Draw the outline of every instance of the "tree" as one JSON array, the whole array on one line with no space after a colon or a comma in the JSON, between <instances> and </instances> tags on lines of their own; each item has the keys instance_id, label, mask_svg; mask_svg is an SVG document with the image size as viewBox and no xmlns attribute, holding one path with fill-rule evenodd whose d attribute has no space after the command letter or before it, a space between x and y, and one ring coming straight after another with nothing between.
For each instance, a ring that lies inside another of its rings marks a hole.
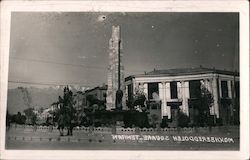
<instances>
[{"instance_id":1,"label":"tree","mask_svg":"<svg viewBox=\"0 0 250 160\"><path fill-rule=\"evenodd\" d=\"M101 110L105 109L105 100L101 100L97 99L94 95L87 95L86 99L89 103L88 107L91 109L97 110Z\"/></svg>"},{"instance_id":2,"label":"tree","mask_svg":"<svg viewBox=\"0 0 250 160\"><path fill-rule=\"evenodd\" d=\"M135 109L135 106L139 106L139 110L145 111L146 110L145 107L146 109L145 104L146 98L145 94L141 91L137 91L136 94L133 95L133 97L132 102L128 102L131 107L129 108Z\"/></svg>"},{"instance_id":3,"label":"tree","mask_svg":"<svg viewBox=\"0 0 250 160\"><path fill-rule=\"evenodd\" d=\"M154 128L156 127L157 123L158 119L159 121L159 116L155 114L152 114L151 117L151 121Z\"/></svg>"},{"instance_id":4,"label":"tree","mask_svg":"<svg viewBox=\"0 0 250 160\"><path fill-rule=\"evenodd\" d=\"M6 123L7 129L10 125L10 119L11 115L9 113L7 109L6 118Z\"/></svg>"},{"instance_id":5,"label":"tree","mask_svg":"<svg viewBox=\"0 0 250 160\"><path fill-rule=\"evenodd\" d=\"M41 108L40 107L38 111L41 115L42 112L43 114L44 108L42 107Z\"/></svg>"},{"instance_id":6,"label":"tree","mask_svg":"<svg viewBox=\"0 0 250 160\"><path fill-rule=\"evenodd\" d=\"M28 108L24 110L24 112L27 118L30 122L33 126L36 122L37 118L37 116L34 112L34 108Z\"/></svg>"},{"instance_id":7,"label":"tree","mask_svg":"<svg viewBox=\"0 0 250 160\"><path fill-rule=\"evenodd\" d=\"M212 107L214 102L213 95L211 93L206 87L202 86L201 89L201 99L200 97L202 105L201 109L205 111L205 112L209 112L210 108L211 107Z\"/></svg>"},{"instance_id":8,"label":"tree","mask_svg":"<svg viewBox=\"0 0 250 160\"><path fill-rule=\"evenodd\" d=\"M32 117L34 113L33 110L34 112L34 108L28 108L24 110L24 114L28 117Z\"/></svg>"},{"instance_id":9,"label":"tree","mask_svg":"<svg viewBox=\"0 0 250 160\"><path fill-rule=\"evenodd\" d=\"M92 95L88 95L87 94L86 99L89 103L89 106L91 106L96 102L96 98Z\"/></svg>"},{"instance_id":10,"label":"tree","mask_svg":"<svg viewBox=\"0 0 250 160\"><path fill-rule=\"evenodd\" d=\"M142 107L146 106L145 105L144 102L145 104L146 96L144 94L138 93L133 97L135 97L134 100L134 106L138 105Z\"/></svg>"},{"instance_id":11,"label":"tree","mask_svg":"<svg viewBox=\"0 0 250 160\"><path fill-rule=\"evenodd\" d=\"M189 119L189 117L185 114L183 112L179 112L178 117L178 126L181 127L188 127Z\"/></svg>"},{"instance_id":12,"label":"tree","mask_svg":"<svg viewBox=\"0 0 250 160\"><path fill-rule=\"evenodd\" d=\"M22 124L23 122L22 121L22 117L20 116L22 116L20 112L18 112L15 119L17 124Z\"/></svg>"},{"instance_id":13,"label":"tree","mask_svg":"<svg viewBox=\"0 0 250 160\"><path fill-rule=\"evenodd\" d=\"M12 120L14 122L18 124L24 124L26 120L26 116L21 114L21 112L19 112L15 115L13 115Z\"/></svg>"},{"instance_id":14,"label":"tree","mask_svg":"<svg viewBox=\"0 0 250 160\"><path fill-rule=\"evenodd\" d=\"M32 125L36 124L37 119L37 115L35 113L31 118L31 123Z\"/></svg>"},{"instance_id":15,"label":"tree","mask_svg":"<svg viewBox=\"0 0 250 160\"><path fill-rule=\"evenodd\" d=\"M200 102L200 107L198 108L199 114L199 119L200 125L204 126L203 125L205 124L210 125L212 125L210 114L210 108L213 106L214 100L213 96L209 90L203 85L201 85L201 94L199 98Z\"/></svg>"}]
</instances>

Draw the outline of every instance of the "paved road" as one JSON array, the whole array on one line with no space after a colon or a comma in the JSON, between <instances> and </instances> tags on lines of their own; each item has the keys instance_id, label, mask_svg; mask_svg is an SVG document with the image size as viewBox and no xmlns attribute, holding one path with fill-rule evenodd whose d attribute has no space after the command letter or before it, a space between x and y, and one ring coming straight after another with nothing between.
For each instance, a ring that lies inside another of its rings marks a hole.
<instances>
[{"instance_id":1,"label":"paved road","mask_svg":"<svg viewBox=\"0 0 250 160\"><path fill-rule=\"evenodd\" d=\"M234 134L234 135L222 133L221 134L211 135L208 136L220 136L233 137L235 143L219 143L197 142L190 142L158 141L140 141L118 140L113 140L110 134L97 134L83 133L75 132L73 136L66 136L60 137L58 131L48 132L27 132L15 130L9 130L6 135L7 136L6 143L6 149L43 150L97 150L239 150L239 136ZM204 134L205 137L209 134ZM198 136L203 136L202 134Z\"/></svg>"},{"instance_id":2,"label":"paved road","mask_svg":"<svg viewBox=\"0 0 250 160\"><path fill-rule=\"evenodd\" d=\"M39 150L93 150L238 150L239 146L238 144L223 144L225 145L219 144L211 144L206 143L206 144L183 143L167 144L163 145L143 144L119 143L115 143L95 142L88 142L84 143L70 142L38 142L16 141L7 141L6 145L8 145L6 149L10 149Z\"/></svg>"}]
</instances>

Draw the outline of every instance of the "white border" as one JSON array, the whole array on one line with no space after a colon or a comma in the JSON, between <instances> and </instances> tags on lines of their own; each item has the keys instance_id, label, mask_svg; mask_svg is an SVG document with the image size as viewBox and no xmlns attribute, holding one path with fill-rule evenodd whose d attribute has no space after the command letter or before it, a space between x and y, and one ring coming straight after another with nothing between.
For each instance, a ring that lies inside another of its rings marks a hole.
<instances>
[{"instance_id":1,"label":"white border","mask_svg":"<svg viewBox=\"0 0 250 160\"><path fill-rule=\"evenodd\" d=\"M121 159L198 159L233 159L249 159L249 5L248 1L231 0L229 1L200 1L196 0L197 1L117 1L2 1L1 4L1 53L0 58L1 80L0 87L1 91L0 95L1 131L0 148L1 150L0 159ZM9 51L10 29L10 16L12 11L29 11L38 12L42 11L71 12L96 12L100 11L113 12L190 12L240 12L240 79L241 87L240 91L241 95L240 104L241 102L240 120L241 124L240 137L240 151L157 151L85 151L69 151L65 150L61 151L45 151L39 150L35 151L23 150L5 150L5 118L6 110L8 69Z\"/></svg>"}]
</instances>

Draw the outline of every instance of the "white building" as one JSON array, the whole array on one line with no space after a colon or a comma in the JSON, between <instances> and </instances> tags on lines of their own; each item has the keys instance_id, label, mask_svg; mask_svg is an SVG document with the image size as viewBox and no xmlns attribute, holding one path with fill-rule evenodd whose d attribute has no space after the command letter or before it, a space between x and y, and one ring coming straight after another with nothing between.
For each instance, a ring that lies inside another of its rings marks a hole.
<instances>
[{"instance_id":1,"label":"white building","mask_svg":"<svg viewBox=\"0 0 250 160\"><path fill-rule=\"evenodd\" d=\"M180 111L189 116L191 121L195 121L194 120L196 108L198 108L201 103L197 104L197 99L201 93L201 88L203 87L210 92L213 98L213 103L210 109L210 115L214 117L215 120L220 120L224 124L239 122L239 73L222 70L212 69L200 67L200 68L173 69L165 70L155 70L151 72L143 74L130 76L125 79L126 90L127 100L131 100L131 98L137 90L142 91L145 95L147 99L147 102L155 102L153 95L158 94L160 101L160 105L153 107L148 107L149 112L155 112L159 111L159 115L162 119L164 117L174 123L177 118L177 116Z\"/></svg>"}]
</instances>

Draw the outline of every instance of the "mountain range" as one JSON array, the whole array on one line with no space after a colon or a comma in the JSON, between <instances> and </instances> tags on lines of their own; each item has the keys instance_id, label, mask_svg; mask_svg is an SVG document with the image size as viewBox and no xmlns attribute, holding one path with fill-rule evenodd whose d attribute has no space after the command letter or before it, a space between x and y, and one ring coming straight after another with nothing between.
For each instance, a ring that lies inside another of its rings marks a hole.
<instances>
[{"instance_id":1,"label":"mountain range","mask_svg":"<svg viewBox=\"0 0 250 160\"><path fill-rule=\"evenodd\" d=\"M7 109L10 114L16 114L17 112L21 112L21 113L26 109L31 107L37 109L41 108L46 108L50 107L51 104L58 101L58 97L63 95L63 91L64 87L62 86L55 86L51 87L44 88L28 87L20 87L9 89L8 88L7 103ZM69 86L69 88L74 94L78 91L84 91L89 88L78 86Z\"/></svg>"}]
</instances>

